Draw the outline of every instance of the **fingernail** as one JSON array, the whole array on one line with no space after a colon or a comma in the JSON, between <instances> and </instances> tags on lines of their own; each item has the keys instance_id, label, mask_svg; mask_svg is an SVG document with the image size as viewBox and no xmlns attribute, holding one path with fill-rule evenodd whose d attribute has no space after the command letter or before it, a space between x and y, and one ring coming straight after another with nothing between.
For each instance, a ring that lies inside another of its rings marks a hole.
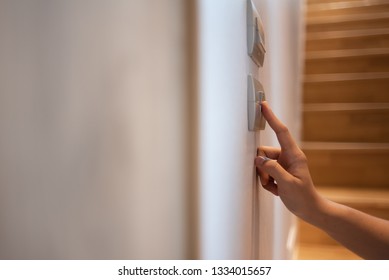
<instances>
[{"instance_id":1,"label":"fingernail","mask_svg":"<svg viewBox=\"0 0 389 280\"><path fill-rule=\"evenodd\" d=\"M271 160L270 158L262 156L258 156L255 161L256 166L258 166L262 165L267 161Z\"/></svg>"}]
</instances>

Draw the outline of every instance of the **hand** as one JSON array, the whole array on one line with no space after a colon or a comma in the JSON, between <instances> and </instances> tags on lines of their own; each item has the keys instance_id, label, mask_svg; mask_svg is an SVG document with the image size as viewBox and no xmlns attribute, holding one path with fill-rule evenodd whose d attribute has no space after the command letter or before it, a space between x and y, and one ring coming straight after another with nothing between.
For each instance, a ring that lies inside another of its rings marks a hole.
<instances>
[{"instance_id":1,"label":"hand","mask_svg":"<svg viewBox=\"0 0 389 280\"><path fill-rule=\"evenodd\" d=\"M256 157L255 162L263 187L274 194L279 196L287 208L296 215L308 222L320 228L340 243L364 258L373 259L389 259L389 221L374 217L354 209L325 199L316 192L308 168L307 160L304 154L298 147L289 132L286 126L275 116L266 102L262 102L262 112L271 127L275 132L281 147L280 149L268 147L259 147L259 157Z\"/></svg>"},{"instance_id":2,"label":"hand","mask_svg":"<svg viewBox=\"0 0 389 280\"><path fill-rule=\"evenodd\" d=\"M263 147L259 147L259 155L255 160L256 167L263 187L275 195L279 196L287 208L296 215L308 221L310 213L318 207L321 198L315 189L309 171L306 157L297 145L289 132L288 128L274 115L267 102L262 102L262 113L270 126L275 132L281 148Z\"/></svg>"}]
</instances>

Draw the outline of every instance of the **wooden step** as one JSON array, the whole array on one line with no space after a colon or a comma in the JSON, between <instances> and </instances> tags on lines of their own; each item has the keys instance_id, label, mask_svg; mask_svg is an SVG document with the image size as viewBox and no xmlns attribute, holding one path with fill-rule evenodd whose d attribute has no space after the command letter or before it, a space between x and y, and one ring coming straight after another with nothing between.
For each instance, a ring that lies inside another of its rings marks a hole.
<instances>
[{"instance_id":1,"label":"wooden step","mask_svg":"<svg viewBox=\"0 0 389 280\"><path fill-rule=\"evenodd\" d=\"M372 188L389 189L389 174L388 170L389 162L389 144L369 143L333 143L303 142L302 148L308 159L309 166L313 181L318 186L352 186L356 188Z\"/></svg>"},{"instance_id":2,"label":"wooden step","mask_svg":"<svg viewBox=\"0 0 389 280\"><path fill-rule=\"evenodd\" d=\"M349 50L323 51L306 52L305 71L306 75L315 74L344 73L358 73L381 72L389 72L389 49L371 49Z\"/></svg>"},{"instance_id":3,"label":"wooden step","mask_svg":"<svg viewBox=\"0 0 389 280\"><path fill-rule=\"evenodd\" d=\"M306 24L306 31L309 32L339 31L344 30L376 29L389 28L389 13L385 12L383 13L375 13L359 14L343 16L337 16L319 17L307 19Z\"/></svg>"},{"instance_id":4,"label":"wooden step","mask_svg":"<svg viewBox=\"0 0 389 280\"><path fill-rule=\"evenodd\" d=\"M329 186L320 186L316 189L325 197L330 200L356 209L371 215L384 219L389 220L389 189L376 189L367 187L367 188L338 187Z\"/></svg>"},{"instance_id":5,"label":"wooden step","mask_svg":"<svg viewBox=\"0 0 389 280\"><path fill-rule=\"evenodd\" d=\"M335 142L361 142L384 143L389 143L389 103L328 103L326 104L306 104L303 108L303 129L302 133L304 141Z\"/></svg>"},{"instance_id":6,"label":"wooden step","mask_svg":"<svg viewBox=\"0 0 389 280\"><path fill-rule=\"evenodd\" d=\"M366 0L306 0L306 2L308 6L318 4L327 4L329 3L334 4L338 4L340 2L365 2L366 4ZM384 2L388 0L382 0Z\"/></svg>"},{"instance_id":7,"label":"wooden step","mask_svg":"<svg viewBox=\"0 0 389 280\"><path fill-rule=\"evenodd\" d=\"M313 245L317 244L326 245L341 245L331 237L325 232L318 228L300 219L299 218L298 225L298 243L303 244L309 244Z\"/></svg>"},{"instance_id":8,"label":"wooden step","mask_svg":"<svg viewBox=\"0 0 389 280\"><path fill-rule=\"evenodd\" d=\"M312 18L334 16L345 16L358 14L375 13L389 12L389 2L381 0L370 0L369 2L363 1L344 2L332 3L320 3L308 5L307 10L306 16L308 20Z\"/></svg>"},{"instance_id":9,"label":"wooden step","mask_svg":"<svg viewBox=\"0 0 389 280\"><path fill-rule=\"evenodd\" d=\"M297 251L296 255L298 260L360 260L361 258L357 255L350 251L344 247L339 245L330 246L326 245L325 246L318 244L299 244L296 249Z\"/></svg>"},{"instance_id":10,"label":"wooden step","mask_svg":"<svg viewBox=\"0 0 389 280\"><path fill-rule=\"evenodd\" d=\"M304 92L303 97L303 103L359 103L364 102L368 103L389 102L389 72L386 73L357 73L335 74L321 74L305 76L303 87Z\"/></svg>"},{"instance_id":11,"label":"wooden step","mask_svg":"<svg viewBox=\"0 0 389 280\"><path fill-rule=\"evenodd\" d=\"M389 48L389 28L385 29L376 29L341 31L317 32L306 33L306 51L334 50L345 49L354 49Z\"/></svg>"}]
</instances>

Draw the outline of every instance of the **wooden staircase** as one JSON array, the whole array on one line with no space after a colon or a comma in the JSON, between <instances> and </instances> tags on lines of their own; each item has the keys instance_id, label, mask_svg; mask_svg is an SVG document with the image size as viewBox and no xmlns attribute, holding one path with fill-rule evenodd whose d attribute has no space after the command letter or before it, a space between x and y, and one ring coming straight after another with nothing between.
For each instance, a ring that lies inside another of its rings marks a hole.
<instances>
[{"instance_id":1,"label":"wooden staircase","mask_svg":"<svg viewBox=\"0 0 389 280\"><path fill-rule=\"evenodd\" d=\"M389 219L389 0L307 0L307 21L305 74L303 90L303 149L308 158L311 173L316 186L323 195L332 200L352 207L376 216ZM297 250L297 259L358 259L359 257L343 247L325 233L302 221L299 221L299 236Z\"/></svg>"}]
</instances>

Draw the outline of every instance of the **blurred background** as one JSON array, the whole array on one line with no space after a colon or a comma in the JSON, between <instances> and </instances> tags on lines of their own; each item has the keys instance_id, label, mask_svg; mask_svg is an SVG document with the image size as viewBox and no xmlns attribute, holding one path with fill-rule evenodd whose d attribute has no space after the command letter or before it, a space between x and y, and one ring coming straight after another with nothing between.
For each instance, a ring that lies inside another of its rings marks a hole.
<instances>
[{"instance_id":1,"label":"blurred background","mask_svg":"<svg viewBox=\"0 0 389 280\"><path fill-rule=\"evenodd\" d=\"M247 74L251 73L264 85L267 99L276 113L288 127L307 155L314 181L320 191L329 198L381 217L389 218L388 166L389 156L389 1L381 0L306 0L253 0L263 21L266 40L265 66L258 69L247 55L246 36L246 0L138 0L98 1L0 0L0 259L346 259L358 258L326 235L292 216L279 200L261 189L256 179L253 161L258 145L279 145L271 130L250 133L247 129Z\"/></svg>"},{"instance_id":2,"label":"blurred background","mask_svg":"<svg viewBox=\"0 0 389 280\"><path fill-rule=\"evenodd\" d=\"M68 259L185 258L187 243L184 222L186 218L186 121L187 97L186 6L185 1L63 1L29 0L5 1L0 2L0 124L1 130L0 153L0 259Z\"/></svg>"},{"instance_id":3,"label":"blurred background","mask_svg":"<svg viewBox=\"0 0 389 280\"><path fill-rule=\"evenodd\" d=\"M318 190L330 199L382 218L389 219L389 105L389 0L370 0L330 1L308 0L306 10L305 70L303 83L302 136L302 147L308 158L311 174ZM356 255L342 247L327 235L300 220L299 225L300 238L299 243L299 258L316 259L358 259Z\"/></svg>"}]
</instances>

